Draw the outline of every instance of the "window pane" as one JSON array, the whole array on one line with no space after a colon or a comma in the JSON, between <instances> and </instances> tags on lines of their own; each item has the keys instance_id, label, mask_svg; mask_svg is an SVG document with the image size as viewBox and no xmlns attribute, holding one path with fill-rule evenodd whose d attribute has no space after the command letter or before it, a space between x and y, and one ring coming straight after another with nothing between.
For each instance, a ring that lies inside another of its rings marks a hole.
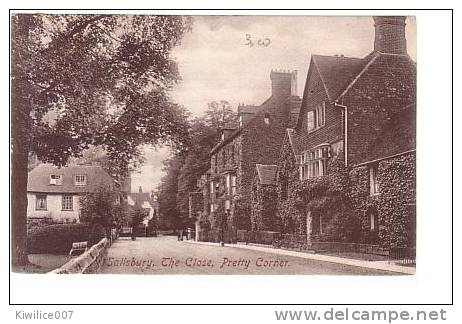
<instances>
[{"instance_id":1,"label":"window pane","mask_svg":"<svg viewBox=\"0 0 462 324\"><path fill-rule=\"evenodd\" d=\"M73 210L73 196L67 195L63 195L62 198L62 210Z\"/></svg>"},{"instance_id":2,"label":"window pane","mask_svg":"<svg viewBox=\"0 0 462 324\"><path fill-rule=\"evenodd\" d=\"M307 127L308 131L310 131L314 129L315 127L314 121L315 123L314 115L314 111L309 111L307 114Z\"/></svg>"}]
</instances>

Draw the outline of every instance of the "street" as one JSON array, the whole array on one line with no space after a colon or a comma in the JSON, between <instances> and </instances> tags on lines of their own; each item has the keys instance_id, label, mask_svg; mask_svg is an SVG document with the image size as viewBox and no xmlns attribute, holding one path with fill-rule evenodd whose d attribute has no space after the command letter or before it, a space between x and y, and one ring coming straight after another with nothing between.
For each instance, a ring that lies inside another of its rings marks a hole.
<instances>
[{"instance_id":1,"label":"street","mask_svg":"<svg viewBox=\"0 0 462 324\"><path fill-rule=\"evenodd\" d=\"M244 275L255 274L261 275L268 274L277 274L284 275L295 274L318 275L393 275L389 272L369 269L321 261L250 250L227 246L194 244L185 241L179 242L172 236L162 236L155 238L139 238L135 241L125 238L118 239L109 249L100 272L116 274L236 274Z\"/></svg>"}]
</instances>

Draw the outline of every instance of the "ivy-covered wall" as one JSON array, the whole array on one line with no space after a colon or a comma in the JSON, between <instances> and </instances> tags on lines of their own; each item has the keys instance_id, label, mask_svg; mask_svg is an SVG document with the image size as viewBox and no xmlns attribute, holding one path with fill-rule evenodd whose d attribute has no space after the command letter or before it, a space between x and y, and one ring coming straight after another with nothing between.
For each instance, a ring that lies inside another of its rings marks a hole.
<instances>
[{"instance_id":1,"label":"ivy-covered wall","mask_svg":"<svg viewBox=\"0 0 462 324\"><path fill-rule=\"evenodd\" d=\"M277 191L276 186L270 185L260 185L258 176L256 175L252 183L252 188L251 199L252 203L251 210L251 231L279 231L279 228L276 216L277 204Z\"/></svg>"},{"instance_id":2,"label":"ivy-covered wall","mask_svg":"<svg viewBox=\"0 0 462 324\"><path fill-rule=\"evenodd\" d=\"M299 173L296 161L296 158L290 143L288 135L286 135L282 145L280 157L278 164L278 179L277 193L278 197L277 212L277 221L279 225L279 229L282 233L295 234L301 234L306 235L306 214L304 214L296 207L298 203L297 189L299 181Z\"/></svg>"},{"instance_id":3,"label":"ivy-covered wall","mask_svg":"<svg viewBox=\"0 0 462 324\"><path fill-rule=\"evenodd\" d=\"M361 223L361 234L360 241L364 243L376 243L383 246L415 246L415 208L416 186L415 152L414 152L378 162L378 167L377 180L379 184L379 194L371 197L369 187L369 165L352 168L349 173L351 192L350 194L353 205L354 211ZM370 211L376 211L377 215L378 233L371 233Z\"/></svg>"}]
</instances>

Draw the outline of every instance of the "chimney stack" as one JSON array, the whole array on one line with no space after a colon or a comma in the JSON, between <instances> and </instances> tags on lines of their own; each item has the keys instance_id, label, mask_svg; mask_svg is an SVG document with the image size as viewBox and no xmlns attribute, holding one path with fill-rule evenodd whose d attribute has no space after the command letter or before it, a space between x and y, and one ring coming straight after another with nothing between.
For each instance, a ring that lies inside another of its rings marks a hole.
<instances>
[{"instance_id":1,"label":"chimney stack","mask_svg":"<svg viewBox=\"0 0 462 324\"><path fill-rule=\"evenodd\" d=\"M375 28L375 32L374 51L385 53L396 54L407 54L405 32L405 23L406 17L402 16L374 16Z\"/></svg>"},{"instance_id":2,"label":"chimney stack","mask_svg":"<svg viewBox=\"0 0 462 324\"><path fill-rule=\"evenodd\" d=\"M282 98L296 95L297 91L297 70L292 71L278 70L271 70L270 77L272 85L272 96L275 97L282 97Z\"/></svg>"}]
</instances>

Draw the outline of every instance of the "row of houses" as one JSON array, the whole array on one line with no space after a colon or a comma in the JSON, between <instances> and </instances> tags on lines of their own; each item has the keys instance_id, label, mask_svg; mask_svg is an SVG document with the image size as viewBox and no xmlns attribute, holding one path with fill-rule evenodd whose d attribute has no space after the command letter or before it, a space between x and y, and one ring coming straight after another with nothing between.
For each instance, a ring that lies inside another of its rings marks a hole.
<instances>
[{"instance_id":1,"label":"row of houses","mask_svg":"<svg viewBox=\"0 0 462 324\"><path fill-rule=\"evenodd\" d=\"M297 96L296 71L270 71L272 95L259 106L239 105L238 110L239 125L227 124L221 131L221 140L210 152L210 170L199 179L196 192L190 193L190 216L196 219L197 239L235 241L240 231L271 231L304 237L307 243L318 241L342 241L378 244L384 246L415 246L416 130L416 63L406 54L405 17L382 16L374 17L375 37L373 52L362 58L335 56L312 55L302 97Z\"/></svg>"},{"instance_id":2,"label":"row of houses","mask_svg":"<svg viewBox=\"0 0 462 324\"><path fill-rule=\"evenodd\" d=\"M140 186L137 192L131 192L131 180L129 176L124 183L118 184L99 164L92 164L72 165L63 167L59 167L49 164L44 163L38 165L29 172L28 177L27 197L28 203L27 216L29 222L36 223L50 222L53 223L75 223L80 222L81 207L79 202L82 195L89 193L93 193L103 188L112 190L118 193L117 200L119 202L125 201L128 206L138 206L146 211L147 216L144 222L146 226L149 220L159 215L157 199L153 193L143 192Z\"/></svg>"}]
</instances>

